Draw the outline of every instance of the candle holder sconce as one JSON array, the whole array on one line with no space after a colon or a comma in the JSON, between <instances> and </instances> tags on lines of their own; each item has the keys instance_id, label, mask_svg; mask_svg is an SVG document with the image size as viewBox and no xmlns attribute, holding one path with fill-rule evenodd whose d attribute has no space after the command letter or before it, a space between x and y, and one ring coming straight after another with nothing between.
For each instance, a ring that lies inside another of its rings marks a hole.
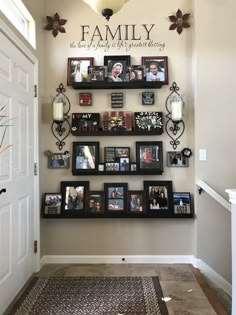
<instances>
[{"instance_id":1,"label":"candle holder sconce","mask_svg":"<svg viewBox=\"0 0 236 315\"><path fill-rule=\"evenodd\" d=\"M174 150L175 150L180 143L179 139L183 134L185 130L185 124L183 120L183 107L184 103L182 98L180 94L178 93L179 89L179 88L176 83L177 82L173 82L170 88L171 93L169 95L166 100L165 105L167 112L168 112L166 116L167 120L165 126L165 128L166 132L171 139L170 143L172 146Z\"/></svg>"},{"instance_id":2,"label":"candle holder sconce","mask_svg":"<svg viewBox=\"0 0 236 315\"><path fill-rule=\"evenodd\" d=\"M53 121L51 126L51 130L53 135L57 140L56 144L59 150L63 150L62 149L65 144L65 140L69 135L71 130L71 126L68 119L69 119L69 115L68 114L71 108L71 106L70 102L68 98L65 94L66 90L63 85L62 82L56 90L56 92L58 92L53 100Z\"/></svg>"}]
</instances>

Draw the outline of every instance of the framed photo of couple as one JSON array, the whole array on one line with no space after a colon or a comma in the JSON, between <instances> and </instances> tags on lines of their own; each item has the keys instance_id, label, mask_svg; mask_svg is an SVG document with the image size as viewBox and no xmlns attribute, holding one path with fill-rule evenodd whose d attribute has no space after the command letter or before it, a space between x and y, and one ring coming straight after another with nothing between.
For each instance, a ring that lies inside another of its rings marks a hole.
<instances>
[{"instance_id":1,"label":"framed photo of couple","mask_svg":"<svg viewBox=\"0 0 236 315\"><path fill-rule=\"evenodd\" d=\"M136 142L136 156L137 170L140 171L144 170L147 171L155 171L155 174L162 174L163 170L163 157L162 146L162 142L158 141L153 141L151 142Z\"/></svg>"}]
</instances>

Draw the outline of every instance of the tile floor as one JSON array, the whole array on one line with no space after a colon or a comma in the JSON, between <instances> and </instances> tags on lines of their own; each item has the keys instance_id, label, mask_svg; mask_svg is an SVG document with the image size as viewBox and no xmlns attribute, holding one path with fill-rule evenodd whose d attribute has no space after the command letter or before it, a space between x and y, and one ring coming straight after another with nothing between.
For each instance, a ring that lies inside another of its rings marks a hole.
<instances>
[{"instance_id":1,"label":"tile floor","mask_svg":"<svg viewBox=\"0 0 236 315\"><path fill-rule=\"evenodd\" d=\"M213 296L215 297L218 293L218 302L213 304L217 304L222 297L221 304L225 303L224 308L217 309L215 310L202 290L200 285L195 276L194 269L191 265L185 264L102 264L98 265L90 264L85 265L81 264L72 264L68 265L60 264L49 264L44 266L36 276L64 277L85 276L154 276L158 276L160 281L164 296L171 299L166 303L170 315L230 315L230 306L231 302L228 296L228 301L219 290L214 289ZM208 289L211 290L208 286L207 284Z\"/></svg>"}]
</instances>

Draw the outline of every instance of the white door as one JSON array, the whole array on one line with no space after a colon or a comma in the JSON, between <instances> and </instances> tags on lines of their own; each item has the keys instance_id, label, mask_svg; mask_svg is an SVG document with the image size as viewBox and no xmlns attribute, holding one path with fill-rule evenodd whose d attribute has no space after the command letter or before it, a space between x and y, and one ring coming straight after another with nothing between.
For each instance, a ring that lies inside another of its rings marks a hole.
<instances>
[{"instance_id":1,"label":"white door","mask_svg":"<svg viewBox=\"0 0 236 315\"><path fill-rule=\"evenodd\" d=\"M0 315L4 311L35 270L34 269L34 232L35 227L34 190L34 120L34 66L0 31L0 141L0 192L3 188L7 191L0 194Z\"/></svg>"}]
</instances>

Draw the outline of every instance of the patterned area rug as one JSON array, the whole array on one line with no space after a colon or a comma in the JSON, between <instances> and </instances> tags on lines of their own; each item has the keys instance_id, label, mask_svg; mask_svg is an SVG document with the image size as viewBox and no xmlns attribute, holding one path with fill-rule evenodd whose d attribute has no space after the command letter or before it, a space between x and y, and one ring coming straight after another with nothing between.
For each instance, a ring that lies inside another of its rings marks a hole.
<instances>
[{"instance_id":1,"label":"patterned area rug","mask_svg":"<svg viewBox=\"0 0 236 315\"><path fill-rule=\"evenodd\" d=\"M72 315L76 314L81 315L160 315L169 315L165 303L162 299L163 295L158 278L159 277L92 277L62 278L47 278L41 277L39 278L34 278L22 295L12 311L9 315Z\"/></svg>"}]
</instances>

